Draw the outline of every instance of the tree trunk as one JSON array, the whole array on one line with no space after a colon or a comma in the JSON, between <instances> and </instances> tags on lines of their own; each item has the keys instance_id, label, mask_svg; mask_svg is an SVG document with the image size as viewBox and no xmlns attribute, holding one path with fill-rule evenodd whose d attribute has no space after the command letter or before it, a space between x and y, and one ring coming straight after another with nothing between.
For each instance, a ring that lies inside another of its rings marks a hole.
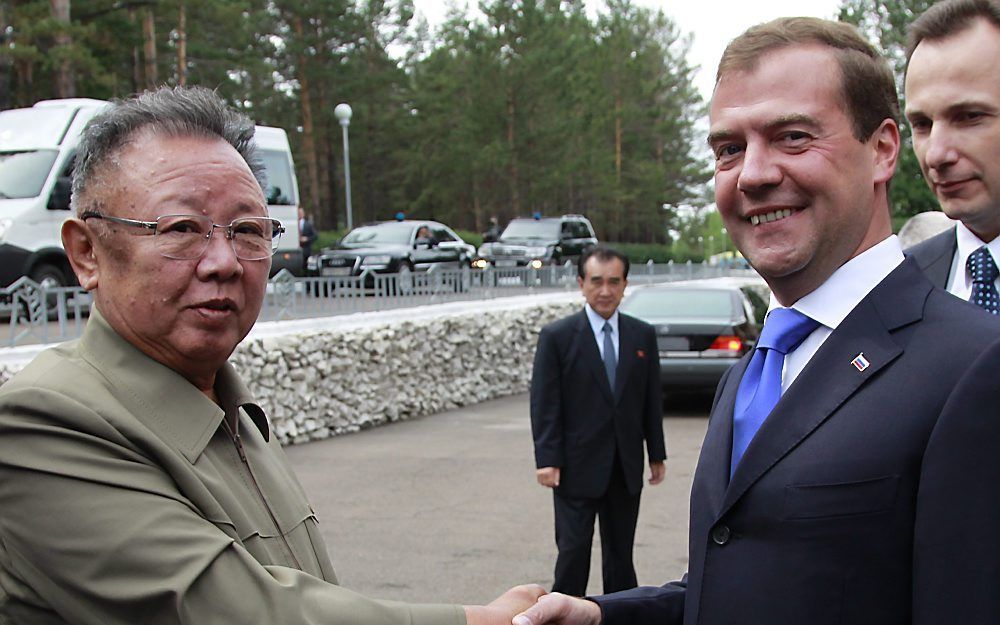
<instances>
[{"instance_id":1,"label":"tree trunk","mask_svg":"<svg viewBox=\"0 0 1000 625\"><path fill-rule=\"evenodd\" d=\"M302 148L306 164L310 205L304 207L307 212L314 212L320 209L318 167L315 144L315 137L308 66L308 58L304 52L299 52L297 56L297 70L296 75L300 88L299 94L303 129L303 139ZM293 29L299 41L303 40L303 27L301 18L297 15L292 18Z\"/></svg>"},{"instance_id":2,"label":"tree trunk","mask_svg":"<svg viewBox=\"0 0 1000 625\"><path fill-rule=\"evenodd\" d=\"M0 55L0 110L5 110L13 107L11 71L11 63L8 57ZM7 17L9 9L7 0L0 0L0 49L7 48L8 36L6 31Z\"/></svg>"},{"instance_id":3,"label":"tree trunk","mask_svg":"<svg viewBox=\"0 0 1000 625\"><path fill-rule=\"evenodd\" d=\"M314 219L323 227L328 228L336 226L335 199L336 188L334 182L334 160L331 148L337 144L329 122L330 118L329 113L332 109L329 105L327 90L327 84L323 81L318 81L318 103L319 109L322 113L319 117L320 122L316 132L321 139L318 145L318 160L319 204L313 208ZM334 127L337 131L340 127Z\"/></svg>"},{"instance_id":4,"label":"tree trunk","mask_svg":"<svg viewBox=\"0 0 1000 625\"><path fill-rule=\"evenodd\" d=\"M73 43L69 30L70 26L70 0L50 0L52 19L59 24L54 37L55 47L61 57L56 68L55 84L57 98L68 98L75 97L75 82L72 64L70 56L70 49Z\"/></svg>"},{"instance_id":5,"label":"tree trunk","mask_svg":"<svg viewBox=\"0 0 1000 625\"><path fill-rule=\"evenodd\" d=\"M187 83L187 69L186 46L187 39L186 34L186 6L184 0L179 0L178 15L178 30L177 53L177 84L184 87Z\"/></svg>"},{"instance_id":6,"label":"tree trunk","mask_svg":"<svg viewBox=\"0 0 1000 625\"><path fill-rule=\"evenodd\" d=\"M132 47L132 85L131 92L134 93L141 91L144 83L142 72L142 61L140 48L137 45ZM136 13L135 9L130 7L128 13L130 23L134 26L136 19Z\"/></svg>"},{"instance_id":7,"label":"tree trunk","mask_svg":"<svg viewBox=\"0 0 1000 625\"><path fill-rule=\"evenodd\" d=\"M155 35L154 8L151 6L144 11L143 29L145 71L145 87L148 89L155 89L158 83L156 46Z\"/></svg>"},{"instance_id":8,"label":"tree trunk","mask_svg":"<svg viewBox=\"0 0 1000 625\"><path fill-rule=\"evenodd\" d=\"M511 198L511 206L514 216L520 215L521 210L519 192L519 176L518 163L516 149L516 130L515 126L516 108L516 101L513 87L507 87L507 141L509 152L509 179Z\"/></svg>"}]
</instances>

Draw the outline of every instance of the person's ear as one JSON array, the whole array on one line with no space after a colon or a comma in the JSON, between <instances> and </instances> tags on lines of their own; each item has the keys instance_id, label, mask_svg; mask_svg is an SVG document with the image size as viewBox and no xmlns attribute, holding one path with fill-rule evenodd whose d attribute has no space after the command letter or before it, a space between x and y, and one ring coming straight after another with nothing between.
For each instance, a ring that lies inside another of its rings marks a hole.
<instances>
[{"instance_id":1,"label":"person's ear","mask_svg":"<svg viewBox=\"0 0 1000 625\"><path fill-rule=\"evenodd\" d=\"M901 141L898 126L892 119L885 119L873 134L872 143L874 150L874 179L876 183L886 183L891 180L895 172Z\"/></svg>"},{"instance_id":2,"label":"person's ear","mask_svg":"<svg viewBox=\"0 0 1000 625\"><path fill-rule=\"evenodd\" d=\"M91 291L97 288L99 275L99 264L96 252L96 234L90 229L85 221L77 218L69 218L63 224L61 231L62 242L69 261L80 284L86 291Z\"/></svg>"}]
</instances>

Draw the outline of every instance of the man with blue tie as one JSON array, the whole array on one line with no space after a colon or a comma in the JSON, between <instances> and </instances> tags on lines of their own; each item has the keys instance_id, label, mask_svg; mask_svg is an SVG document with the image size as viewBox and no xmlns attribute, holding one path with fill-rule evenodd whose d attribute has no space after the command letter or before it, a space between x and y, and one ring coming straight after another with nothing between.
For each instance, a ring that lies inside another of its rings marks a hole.
<instances>
[{"instance_id":1,"label":"man with blue tie","mask_svg":"<svg viewBox=\"0 0 1000 625\"><path fill-rule=\"evenodd\" d=\"M720 64L710 111L709 143L715 156L715 187L718 209L738 248L772 288L772 304L756 349L727 372L718 389L692 487L688 573L681 581L585 599L551 594L513 621L515 625L546 623L628 625L909 625L997 623L1000 613L1000 546L989 538L1000 523L1000 453L1000 419L995 404L1000 391L1000 321L934 287L902 250L890 227L888 189L899 149L898 110L893 75L873 47L849 25L810 18L784 18L750 28L727 47Z\"/></svg>"},{"instance_id":2,"label":"man with blue tie","mask_svg":"<svg viewBox=\"0 0 1000 625\"><path fill-rule=\"evenodd\" d=\"M665 447L662 429L661 383L655 330L648 324L617 311L627 284L629 259L615 249L596 247L582 254L578 267L578 282L586 302L584 310L544 327L540 334L533 369L530 400L538 483L553 490L557 552L553 591L581 597L587 590L595 516L600 518L603 581L605 593L634 588L637 583L632 557L644 467L643 441L648 449L651 485L659 484L664 476Z\"/></svg>"},{"instance_id":3,"label":"man with blue tie","mask_svg":"<svg viewBox=\"0 0 1000 625\"><path fill-rule=\"evenodd\" d=\"M948 0L933 5L911 25L909 31L908 62L905 86L906 114L913 131L913 148L926 179L946 215L959 221L954 227L907 250L936 285L997 315L1000 311L996 257L1000 257L1000 62L1000 0Z\"/></svg>"}]
</instances>

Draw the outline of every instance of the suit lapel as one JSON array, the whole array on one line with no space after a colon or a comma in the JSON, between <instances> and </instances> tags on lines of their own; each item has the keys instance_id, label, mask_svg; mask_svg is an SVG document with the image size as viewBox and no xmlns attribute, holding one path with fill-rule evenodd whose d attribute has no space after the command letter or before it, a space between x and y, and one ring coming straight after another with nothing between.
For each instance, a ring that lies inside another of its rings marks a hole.
<instances>
[{"instance_id":1,"label":"suit lapel","mask_svg":"<svg viewBox=\"0 0 1000 625\"><path fill-rule=\"evenodd\" d=\"M719 512L723 514L746 492L748 488L826 420L860 388L905 351L893 338L892 331L922 318L924 302L932 286L920 273L914 261L907 260L898 267L860 303L822 345L775 407L751 442L733 476ZM725 405L729 436L724 453L730 453L732 437L732 403ZM869 365L861 371L851 363L862 352ZM734 402L738 381L731 385Z\"/></svg>"},{"instance_id":2,"label":"suit lapel","mask_svg":"<svg viewBox=\"0 0 1000 625\"><path fill-rule=\"evenodd\" d=\"M733 415L736 395L739 384L748 365L752 351L734 365L724 379L724 383L712 411L696 473L701 493L706 497L714 518L718 518L730 479L730 462L733 432Z\"/></svg>"},{"instance_id":3,"label":"suit lapel","mask_svg":"<svg viewBox=\"0 0 1000 625\"><path fill-rule=\"evenodd\" d=\"M595 382L601 390L608 402L613 405L613 393L608 380L595 336L585 310L579 313L579 321L577 325L577 342L580 356L585 362L593 377Z\"/></svg>"},{"instance_id":4,"label":"suit lapel","mask_svg":"<svg viewBox=\"0 0 1000 625\"><path fill-rule=\"evenodd\" d=\"M957 249L956 228L950 228L927 241L920 252L914 250L913 257L930 281L936 286L946 289L953 264L954 255Z\"/></svg>"}]
</instances>

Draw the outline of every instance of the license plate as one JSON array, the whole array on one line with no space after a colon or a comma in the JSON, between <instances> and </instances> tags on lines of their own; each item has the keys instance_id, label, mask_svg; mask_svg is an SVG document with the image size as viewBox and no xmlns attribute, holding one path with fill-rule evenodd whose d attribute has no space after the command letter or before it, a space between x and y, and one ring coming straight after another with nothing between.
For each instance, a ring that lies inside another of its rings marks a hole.
<instances>
[{"instance_id":1,"label":"license plate","mask_svg":"<svg viewBox=\"0 0 1000 625\"><path fill-rule=\"evenodd\" d=\"M349 267L325 267L321 269L321 276L327 277L336 276L348 276L352 274L353 268Z\"/></svg>"},{"instance_id":2,"label":"license plate","mask_svg":"<svg viewBox=\"0 0 1000 625\"><path fill-rule=\"evenodd\" d=\"M493 264L497 267L517 267L517 260L498 260Z\"/></svg>"},{"instance_id":3,"label":"license plate","mask_svg":"<svg viewBox=\"0 0 1000 625\"><path fill-rule=\"evenodd\" d=\"M662 351L686 351L690 349L688 337L658 337L657 341L659 350Z\"/></svg>"}]
</instances>

